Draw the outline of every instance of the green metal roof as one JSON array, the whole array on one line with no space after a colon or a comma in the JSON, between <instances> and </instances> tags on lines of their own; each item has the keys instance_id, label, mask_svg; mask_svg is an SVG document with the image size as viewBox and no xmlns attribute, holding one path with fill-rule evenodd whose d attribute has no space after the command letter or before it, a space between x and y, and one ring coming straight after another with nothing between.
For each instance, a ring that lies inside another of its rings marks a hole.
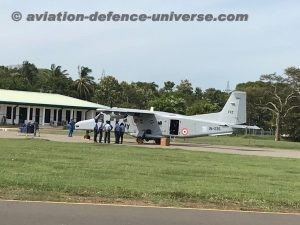
<instances>
[{"instance_id":1,"label":"green metal roof","mask_svg":"<svg viewBox=\"0 0 300 225\"><path fill-rule=\"evenodd\" d=\"M5 104L26 105L43 106L63 108L67 108L90 109L99 109L97 108L106 109L110 107L82 100L58 94L46 93L36 92L20 91L12 90L0 89L0 103Z\"/></svg>"}]
</instances>

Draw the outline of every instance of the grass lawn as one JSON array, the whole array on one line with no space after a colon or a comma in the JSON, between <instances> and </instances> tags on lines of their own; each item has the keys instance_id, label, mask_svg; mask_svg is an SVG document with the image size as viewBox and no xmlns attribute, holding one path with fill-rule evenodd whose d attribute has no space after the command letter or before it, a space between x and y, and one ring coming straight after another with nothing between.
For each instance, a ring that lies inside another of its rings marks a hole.
<instances>
[{"instance_id":1,"label":"grass lawn","mask_svg":"<svg viewBox=\"0 0 300 225\"><path fill-rule=\"evenodd\" d=\"M150 204L168 206L207 207L268 211L287 211L300 212L300 159L292 159L246 156L200 152L191 152L178 150L154 149L117 145L65 143L26 139L0 139L0 198L5 199L41 200L57 201L114 202L140 204Z\"/></svg>"},{"instance_id":2,"label":"grass lawn","mask_svg":"<svg viewBox=\"0 0 300 225\"><path fill-rule=\"evenodd\" d=\"M274 137L272 136L258 136L260 135L253 136L249 135L241 136L235 136L229 135L231 136L209 136L193 138L185 139L176 139L176 142L186 142L193 143L208 144L217 145L238 146L263 147L269 148L290 149L296 150L300 150L300 142L292 142L281 140L283 141L276 142L274 141Z\"/></svg>"}]
</instances>

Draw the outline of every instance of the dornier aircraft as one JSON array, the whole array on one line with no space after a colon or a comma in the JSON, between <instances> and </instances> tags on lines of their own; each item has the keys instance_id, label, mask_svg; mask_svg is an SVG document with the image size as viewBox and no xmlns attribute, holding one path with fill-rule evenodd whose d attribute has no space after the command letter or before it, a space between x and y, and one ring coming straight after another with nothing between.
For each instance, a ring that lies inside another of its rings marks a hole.
<instances>
[{"instance_id":1,"label":"dornier aircraft","mask_svg":"<svg viewBox=\"0 0 300 225\"><path fill-rule=\"evenodd\" d=\"M159 144L162 137L180 137L185 138L212 135L222 135L231 134L234 128L247 128L257 129L258 127L245 126L246 120L246 92L233 91L230 96L221 112L188 116L179 114L150 110L145 110L122 108L117 108L99 109L99 114L93 119L82 121L76 123L76 129L92 130L95 125L95 120L104 115L109 115L117 120L122 119L126 126L126 132L135 137L138 143L143 143L144 140L148 141L150 140L154 140L156 144Z\"/></svg>"}]
</instances>

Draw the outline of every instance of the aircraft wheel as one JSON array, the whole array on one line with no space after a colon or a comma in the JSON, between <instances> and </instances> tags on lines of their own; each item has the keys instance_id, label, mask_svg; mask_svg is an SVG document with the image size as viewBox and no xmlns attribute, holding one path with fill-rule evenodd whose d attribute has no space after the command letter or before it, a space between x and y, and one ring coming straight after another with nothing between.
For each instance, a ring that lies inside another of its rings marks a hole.
<instances>
[{"instance_id":1,"label":"aircraft wheel","mask_svg":"<svg viewBox=\"0 0 300 225\"><path fill-rule=\"evenodd\" d=\"M136 140L138 144L143 144L143 139L141 137L137 137L137 139Z\"/></svg>"},{"instance_id":2,"label":"aircraft wheel","mask_svg":"<svg viewBox=\"0 0 300 225\"><path fill-rule=\"evenodd\" d=\"M155 139L155 144L160 145L161 139Z\"/></svg>"}]
</instances>

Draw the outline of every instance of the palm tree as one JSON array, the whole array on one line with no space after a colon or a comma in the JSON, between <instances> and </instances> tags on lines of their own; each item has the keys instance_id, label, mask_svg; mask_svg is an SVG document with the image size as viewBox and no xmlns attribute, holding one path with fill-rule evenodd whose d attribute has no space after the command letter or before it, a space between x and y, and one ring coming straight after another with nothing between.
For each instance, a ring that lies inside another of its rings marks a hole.
<instances>
[{"instance_id":1,"label":"palm tree","mask_svg":"<svg viewBox=\"0 0 300 225\"><path fill-rule=\"evenodd\" d=\"M90 100L91 97L94 90L95 83L94 81L94 77L89 75L92 71L90 68L82 66L78 66L78 70L79 80L78 78L75 82L75 86L77 90L78 94L79 99Z\"/></svg>"},{"instance_id":2,"label":"palm tree","mask_svg":"<svg viewBox=\"0 0 300 225\"><path fill-rule=\"evenodd\" d=\"M62 70L61 66L56 66L55 64L51 64L51 66L49 76L49 81L50 91L54 93L62 94L67 95L69 94L69 87L72 86L71 78L68 78L68 75L67 70Z\"/></svg>"},{"instance_id":3,"label":"palm tree","mask_svg":"<svg viewBox=\"0 0 300 225\"><path fill-rule=\"evenodd\" d=\"M56 66L55 64L51 64L51 73L52 77L56 77L57 78L66 76L64 77L66 77L70 74L67 73L67 70L61 70L61 66Z\"/></svg>"}]
</instances>

